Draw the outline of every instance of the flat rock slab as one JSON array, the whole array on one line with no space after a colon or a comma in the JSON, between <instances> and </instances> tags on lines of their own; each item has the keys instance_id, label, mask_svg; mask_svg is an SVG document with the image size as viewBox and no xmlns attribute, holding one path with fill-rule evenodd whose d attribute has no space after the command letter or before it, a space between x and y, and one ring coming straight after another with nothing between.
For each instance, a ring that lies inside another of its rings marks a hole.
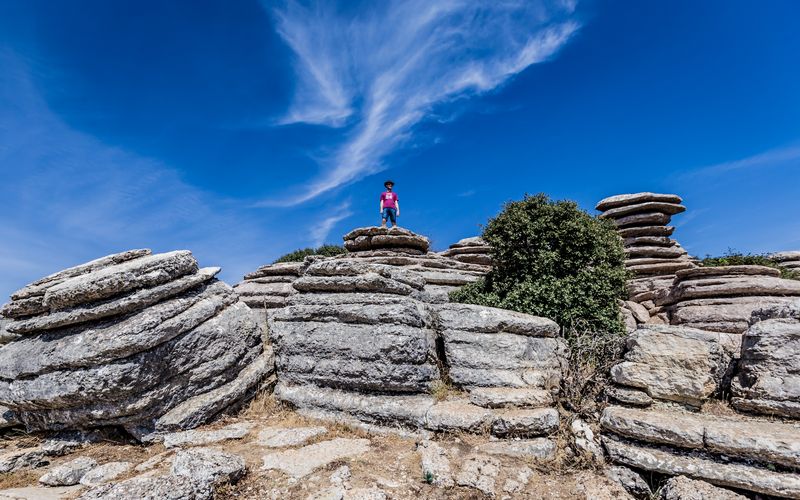
<instances>
[{"instance_id":1,"label":"flat rock slab","mask_svg":"<svg viewBox=\"0 0 800 500\"><path fill-rule=\"evenodd\" d=\"M133 464L126 462L110 462L94 468L84 474L80 480L80 484L91 487L102 485L110 482L129 471L133 468Z\"/></svg>"},{"instance_id":2,"label":"flat rock slab","mask_svg":"<svg viewBox=\"0 0 800 500\"><path fill-rule=\"evenodd\" d=\"M141 500L209 500L211 495L199 495L190 479L184 477L172 475L156 476L140 476L116 483L100 486L92 489L80 496L78 500L130 500L134 499Z\"/></svg>"},{"instance_id":3,"label":"flat rock slab","mask_svg":"<svg viewBox=\"0 0 800 500\"><path fill-rule=\"evenodd\" d=\"M262 266L255 271L244 276L244 280L248 280L260 278L268 276L289 276L296 277L300 275L307 266L304 262L287 262L283 263L279 263Z\"/></svg>"},{"instance_id":4,"label":"flat rock slab","mask_svg":"<svg viewBox=\"0 0 800 500\"><path fill-rule=\"evenodd\" d=\"M15 488L0 490L0 500L64 500L74 498L74 496L84 488L83 486L71 486L67 487L31 487Z\"/></svg>"},{"instance_id":5,"label":"flat rock slab","mask_svg":"<svg viewBox=\"0 0 800 500\"><path fill-rule=\"evenodd\" d=\"M227 440L241 439L249 433L254 424L244 422L242 423L235 423L216 430L192 430L167 434L163 436L164 446L168 448L183 446L194 446L211 444Z\"/></svg>"},{"instance_id":6,"label":"flat rock slab","mask_svg":"<svg viewBox=\"0 0 800 500\"><path fill-rule=\"evenodd\" d=\"M622 238L649 237L666 237L671 236L674 232L675 228L674 226L655 225L651 226L645 226L625 228L618 228L617 231Z\"/></svg>"},{"instance_id":7,"label":"flat rock slab","mask_svg":"<svg viewBox=\"0 0 800 500\"><path fill-rule=\"evenodd\" d=\"M559 332L559 327L555 322L549 319L502 309L465 304L445 304L436 307L442 328L463 331L481 333L511 333L520 335L540 337L556 337Z\"/></svg>"},{"instance_id":8,"label":"flat rock slab","mask_svg":"<svg viewBox=\"0 0 800 500\"><path fill-rule=\"evenodd\" d=\"M551 460L555 458L556 446L555 442L547 438L536 438L527 440L504 440L496 441L480 444L477 448L478 452L489 454L507 456L517 458L532 458L536 460L545 461Z\"/></svg>"},{"instance_id":9,"label":"flat rock slab","mask_svg":"<svg viewBox=\"0 0 800 500\"><path fill-rule=\"evenodd\" d=\"M450 461L445 449L436 442L426 440L418 444L417 451L420 457L422 468L422 476L425 481L438 487L449 487L454 486L455 482L453 478Z\"/></svg>"},{"instance_id":10,"label":"flat rock slab","mask_svg":"<svg viewBox=\"0 0 800 500\"><path fill-rule=\"evenodd\" d=\"M610 218L614 219L633 214L653 212L657 212L669 215L673 215L684 212L686 208L680 204L663 202L650 201L641 203L627 205L609 209L603 212L600 216L602 218Z\"/></svg>"},{"instance_id":11,"label":"flat rock slab","mask_svg":"<svg viewBox=\"0 0 800 500\"><path fill-rule=\"evenodd\" d=\"M305 427L291 428L269 427L262 430L259 434L257 443L263 446L270 447L285 447L298 446L317 436L325 434L328 430L324 427L318 426L316 427Z\"/></svg>"},{"instance_id":12,"label":"flat rock slab","mask_svg":"<svg viewBox=\"0 0 800 500\"><path fill-rule=\"evenodd\" d=\"M171 472L173 476L187 478L194 487L196 498L212 498L214 488L223 484L235 482L246 474L246 465L244 459L237 455L229 454L213 448L194 448L189 450L182 450L177 453L172 463Z\"/></svg>"},{"instance_id":13,"label":"flat rock slab","mask_svg":"<svg viewBox=\"0 0 800 500\"><path fill-rule=\"evenodd\" d=\"M85 474L98 466L97 462L93 459L86 457L80 457L73 460L50 469L46 474L39 478L39 482L45 485L54 487L61 486L73 486L78 484Z\"/></svg>"},{"instance_id":14,"label":"flat rock slab","mask_svg":"<svg viewBox=\"0 0 800 500\"><path fill-rule=\"evenodd\" d=\"M548 406L554 403L553 396L551 392L547 390L535 388L480 387L471 389L469 393L470 402L478 406L489 408L503 408L507 407L526 408L535 408Z\"/></svg>"},{"instance_id":15,"label":"flat rock slab","mask_svg":"<svg viewBox=\"0 0 800 500\"><path fill-rule=\"evenodd\" d=\"M499 410L495 413L492 424L492 433L498 436L516 436L525 437L546 435L558 428L559 420L558 410L552 408L538 408L534 409L511 409Z\"/></svg>"},{"instance_id":16,"label":"flat rock slab","mask_svg":"<svg viewBox=\"0 0 800 500\"><path fill-rule=\"evenodd\" d=\"M661 491L661 498L664 500L747 500L747 497L738 494L732 491L714 486L706 482L691 479L685 476L678 476L669 479L664 484Z\"/></svg>"},{"instance_id":17,"label":"flat rock slab","mask_svg":"<svg viewBox=\"0 0 800 500\"><path fill-rule=\"evenodd\" d=\"M467 458L463 463L456 479L458 485L477 489L489 496L494 496L496 485L496 479L500 472L501 468L501 464L499 460L490 456L478 455Z\"/></svg>"},{"instance_id":18,"label":"flat rock slab","mask_svg":"<svg viewBox=\"0 0 800 500\"><path fill-rule=\"evenodd\" d=\"M304 477L317 469L335 461L360 455L370 450L370 441L366 439L357 439L337 438L329 441L325 441L293 450L288 450L263 456L264 463L262 470L279 470L295 478Z\"/></svg>"},{"instance_id":19,"label":"flat rock slab","mask_svg":"<svg viewBox=\"0 0 800 500\"><path fill-rule=\"evenodd\" d=\"M699 267L689 270L677 272L676 275L680 280L725 276L765 276L780 277L780 270L766 266L754 265L736 265L734 266Z\"/></svg>"},{"instance_id":20,"label":"flat rock slab","mask_svg":"<svg viewBox=\"0 0 800 500\"><path fill-rule=\"evenodd\" d=\"M667 214L659 212L647 212L623 216L613 220L615 225L619 228L624 228L634 226L641 226L664 225L668 224L671 220L671 216Z\"/></svg>"},{"instance_id":21,"label":"flat rock slab","mask_svg":"<svg viewBox=\"0 0 800 500\"><path fill-rule=\"evenodd\" d=\"M641 193L623 194L617 195L605 198L597 203L596 210L605 211L613 208L650 202L658 202L676 204L682 203L682 199L679 195L647 192L639 192Z\"/></svg>"},{"instance_id":22,"label":"flat rock slab","mask_svg":"<svg viewBox=\"0 0 800 500\"><path fill-rule=\"evenodd\" d=\"M603 443L612 461L633 467L663 474L676 475L686 475L692 478L707 481L716 485L736 488L779 497L800 498L800 475L792 473L784 473L737 463L724 463L700 457L673 454L661 449L638 446L604 436Z\"/></svg>"}]
</instances>

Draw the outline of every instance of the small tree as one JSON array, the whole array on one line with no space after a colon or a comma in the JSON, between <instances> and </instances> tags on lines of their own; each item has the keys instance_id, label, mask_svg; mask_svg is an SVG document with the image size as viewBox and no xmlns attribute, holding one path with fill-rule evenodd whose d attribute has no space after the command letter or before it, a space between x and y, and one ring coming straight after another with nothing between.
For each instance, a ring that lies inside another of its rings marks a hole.
<instances>
[{"instance_id":1,"label":"small tree","mask_svg":"<svg viewBox=\"0 0 800 500\"><path fill-rule=\"evenodd\" d=\"M553 319L567 331L581 326L599 332L619 332L623 330L617 300L626 296L625 284L627 275L624 265L625 256L621 240L611 222L595 218L582 210L572 201L551 201L545 194L527 196L521 201L507 203L501 213L489 221L482 236L491 245L494 266L484 279L451 293L451 300L504 308Z\"/></svg>"},{"instance_id":2,"label":"small tree","mask_svg":"<svg viewBox=\"0 0 800 500\"><path fill-rule=\"evenodd\" d=\"M319 255L327 257L331 257L336 255L343 254L347 252L343 246L327 244L316 248L312 248L310 247L293 251L282 256L275 260L274 263L303 261L308 256L315 255Z\"/></svg>"}]
</instances>

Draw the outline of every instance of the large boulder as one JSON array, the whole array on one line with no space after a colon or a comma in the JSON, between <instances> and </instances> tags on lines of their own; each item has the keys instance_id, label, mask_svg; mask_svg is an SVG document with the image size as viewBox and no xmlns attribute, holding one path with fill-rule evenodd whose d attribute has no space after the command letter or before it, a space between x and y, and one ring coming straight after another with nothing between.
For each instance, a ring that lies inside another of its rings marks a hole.
<instances>
[{"instance_id":1,"label":"large boulder","mask_svg":"<svg viewBox=\"0 0 800 500\"><path fill-rule=\"evenodd\" d=\"M262 266L255 271L244 276L244 280L235 286L234 289L244 303L261 314L262 319L266 321L266 310L282 307L286 305L288 297L297 292L292 286L293 281L298 278L307 265L303 262L286 262Z\"/></svg>"},{"instance_id":2,"label":"large boulder","mask_svg":"<svg viewBox=\"0 0 800 500\"><path fill-rule=\"evenodd\" d=\"M757 312L753 315L754 325L747 330L744 336L739 370L732 384L732 404L738 409L764 414L795 418L800 418L800 301L796 301L791 305L775 307Z\"/></svg>"},{"instance_id":3,"label":"large boulder","mask_svg":"<svg viewBox=\"0 0 800 500\"><path fill-rule=\"evenodd\" d=\"M655 399L670 401L696 406L700 406L723 389L732 372L734 360L738 356L740 336L722 334L684 327L665 325L644 325L627 338L627 351L622 362L611 368L611 375L614 383L625 388L636 389Z\"/></svg>"},{"instance_id":4,"label":"large boulder","mask_svg":"<svg viewBox=\"0 0 800 500\"><path fill-rule=\"evenodd\" d=\"M228 285L214 279L220 268L199 268L190 251L179 251L153 255L149 250L136 250L110 256L48 276L16 292L2 311L14 320L5 328L18 336L0 348L0 405L8 407L29 430L75 429L120 424L138 437L154 431L197 426L244 398L272 371L271 349L263 347L262 332L253 314Z\"/></svg>"}]
</instances>

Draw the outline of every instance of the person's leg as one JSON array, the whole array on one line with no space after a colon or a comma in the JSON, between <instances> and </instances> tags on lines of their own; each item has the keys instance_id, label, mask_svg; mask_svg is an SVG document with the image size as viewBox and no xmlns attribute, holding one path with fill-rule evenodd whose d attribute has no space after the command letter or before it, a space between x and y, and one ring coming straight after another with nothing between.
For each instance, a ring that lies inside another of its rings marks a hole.
<instances>
[{"instance_id":1,"label":"person's leg","mask_svg":"<svg viewBox=\"0 0 800 500\"><path fill-rule=\"evenodd\" d=\"M382 212L382 220L381 227L386 227L388 215L389 208L384 208Z\"/></svg>"},{"instance_id":2,"label":"person's leg","mask_svg":"<svg viewBox=\"0 0 800 500\"><path fill-rule=\"evenodd\" d=\"M388 208L390 209L387 209L388 213L388 218L391 222L392 227L396 227L396 209L392 208Z\"/></svg>"}]
</instances>

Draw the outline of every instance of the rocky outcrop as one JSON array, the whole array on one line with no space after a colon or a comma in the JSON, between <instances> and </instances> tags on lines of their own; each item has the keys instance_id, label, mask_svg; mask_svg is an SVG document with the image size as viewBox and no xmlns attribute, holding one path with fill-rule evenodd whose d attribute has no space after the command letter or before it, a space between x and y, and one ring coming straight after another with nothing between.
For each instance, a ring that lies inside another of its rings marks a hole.
<instances>
[{"instance_id":1,"label":"rocky outcrop","mask_svg":"<svg viewBox=\"0 0 800 500\"><path fill-rule=\"evenodd\" d=\"M479 237L471 237L460 240L456 243L450 246L448 250L441 252L441 256L449 257L458 261L485 266L491 266L492 262L491 253L491 248L486 241Z\"/></svg>"},{"instance_id":2,"label":"rocky outcrop","mask_svg":"<svg viewBox=\"0 0 800 500\"><path fill-rule=\"evenodd\" d=\"M616 462L633 467L663 474L685 475L721 486L741 489L763 494L800 499L800 475L796 471L800 465L800 430L792 425L733 417L724 417L702 414L695 414L674 410L646 410L617 407L605 408L601 421L604 432L603 443L611 459Z\"/></svg>"},{"instance_id":3,"label":"rocky outcrop","mask_svg":"<svg viewBox=\"0 0 800 500\"><path fill-rule=\"evenodd\" d=\"M3 314L13 319L5 328L18 337L0 348L0 404L8 407L29 430L72 429L121 424L138 437L153 431L193 427L206 421L247 396L272 370L271 350L263 348L262 333L252 313L228 285L214 279L220 268L199 268L190 251L179 251L153 255L149 250L135 250L105 257L43 278L14 293L11 302L3 306Z\"/></svg>"},{"instance_id":4,"label":"rocky outcrop","mask_svg":"<svg viewBox=\"0 0 800 500\"><path fill-rule=\"evenodd\" d=\"M616 195L600 201L595 208L602 212L599 217L613 220L622 239L626 254L626 268L635 275L628 283L629 303L622 304L621 313L630 332L636 325L647 323L664 324L669 322L668 315L654 300L659 294L663 294L671 285L678 270L695 268L695 264L684 249L675 240L670 238L675 228L668 225L672 216L685 211L681 198L676 195L644 192L632 194ZM647 311L647 318L632 305L639 304Z\"/></svg>"},{"instance_id":5,"label":"rocky outcrop","mask_svg":"<svg viewBox=\"0 0 800 500\"><path fill-rule=\"evenodd\" d=\"M303 262L287 262L285 263L278 263L262 266L255 271L244 276L244 280L235 286L234 289L244 303L254 310L260 313L261 317L266 321L266 310L282 307L286 305L288 297L297 292L292 286L293 281L298 278L307 265Z\"/></svg>"},{"instance_id":6,"label":"rocky outcrop","mask_svg":"<svg viewBox=\"0 0 800 500\"><path fill-rule=\"evenodd\" d=\"M792 303L800 294L800 281L780 278L779 270L765 266L743 265L741 266L705 267L678 271L673 285L669 290L656 298L656 303L665 307L669 312L672 324L690 326L712 331L732 333L742 333L747 330L752 313L761 309Z\"/></svg>"},{"instance_id":7,"label":"rocky outcrop","mask_svg":"<svg viewBox=\"0 0 800 500\"><path fill-rule=\"evenodd\" d=\"M755 324L747 330L744 336L739 370L732 384L732 405L740 410L785 417L800 418L800 300L790 305L774 307L770 309L756 312L753 317Z\"/></svg>"},{"instance_id":8,"label":"rocky outcrop","mask_svg":"<svg viewBox=\"0 0 800 500\"><path fill-rule=\"evenodd\" d=\"M415 255L428 253L430 243L428 239L403 228L395 227L390 228L382 227L366 227L355 229L344 236L344 247L351 252L390 250L394 252Z\"/></svg>"},{"instance_id":9,"label":"rocky outcrop","mask_svg":"<svg viewBox=\"0 0 800 500\"><path fill-rule=\"evenodd\" d=\"M313 416L355 420L373 425L396 426L422 431L488 431L498 436L547 436L558 426L558 413L553 407L553 396L560 382L564 345L557 337L558 326L550 320L481 306L442 303L430 290L429 286L455 286L455 273L478 273L468 264L434 254L414 255L366 252L326 259L310 259L306 270L292 285L298 293L288 297L287 306L269 312L269 334L275 347L279 381L275 395ZM439 401L431 393L451 384L465 393Z\"/></svg>"},{"instance_id":10,"label":"rocky outcrop","mask_svg":"<svg viewBox=\"0 0 800 500\"><path fill-rule=\"evenodd\" d=\"M624 403L646 407L652 399L676 402L698 407L713 396L720 393L732 374L734 359L738 358L740 341L738 335L729 335L689 328L666 325L644 325L627 338L627 351L622 362L611 368L612 381L618 386L608 391L611 397Z\"/></svg>"},{"instance_id":11,"label":"rocky outcrop","mask_svg":"<svg viewBox=\"0 0 800 500\"><path fill-rule=\"evenodd\" d=\"M795 251L788 251L775 253L769 256L773 261L778 263L780 266L790 270L800 272L800 249Z\"/></svg>"}]
</instances>

